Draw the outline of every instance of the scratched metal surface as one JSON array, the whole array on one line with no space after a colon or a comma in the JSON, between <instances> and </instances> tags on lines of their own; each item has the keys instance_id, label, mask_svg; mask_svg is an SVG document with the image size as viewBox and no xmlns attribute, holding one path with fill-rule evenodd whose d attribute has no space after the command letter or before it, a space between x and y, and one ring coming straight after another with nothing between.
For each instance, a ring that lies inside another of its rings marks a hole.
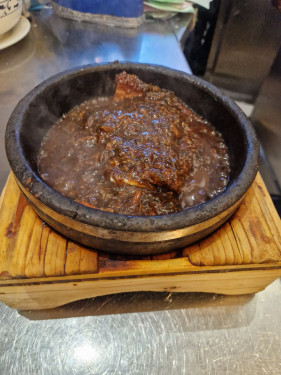
<instances>
[{"instance_id":1,"label":"scratched metal surface","mask_svg":"<svg viewBox=\"0 0 281 375\"><path fill-rule=\"evenodd\" d=\"M134 293L103 297L73 303L63 307L46 311L16 311L0 303L0 375L54 375L58 374L77 375L100 374L164 374L281 374L281 284L279 279L262 292L252 295L228 297L216 295L198 294ZM115 30L59 19L49 11L33 14L32 30L28 37L16 45L0 52L0 191L9 170L3 149L3 139L6 122L14 106L24 94L44 79L58 72L76 65L115 60L123 60L158 63L189 72L188 66L168 25L162 21L145 25L139 30Z\"/></svg>"},{"instance_id":2,"label":"scratched metal surface","mask_svg":"<svg viewBox=\"0 0 281 375\"><path fill-rule=\"evenodd\" d=\"M56 374L79 375L102 374L148 374L152 375L179 374L281 374L281 358L280 354L281 342L281 284L279 278L265 290L255 295L233 296L225 296L189 293L175 293L170 295L166 293L134 293L103 297L73 303L60 308L42 311L27 311L17 312L0 303L1 328L0 355L0 375L13 374L52 375Z\"/></svg>"}]
</instances>

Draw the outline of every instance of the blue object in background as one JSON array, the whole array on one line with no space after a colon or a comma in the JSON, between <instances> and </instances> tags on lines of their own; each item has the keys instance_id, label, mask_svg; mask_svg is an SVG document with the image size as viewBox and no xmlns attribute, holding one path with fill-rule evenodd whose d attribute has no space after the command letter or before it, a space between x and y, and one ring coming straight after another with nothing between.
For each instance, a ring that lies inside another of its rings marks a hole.
<instances>
[{"instance_id":1,"label":"blue object in background","mask_svg":"<svg viewBox=\"0 0 281 375\"><path fill-rule=\"evenodd\" d=\"M143 13L143 0L54 0L54 2L63 7L76 11L84 13L100 14L113 16L118 17L122 17L133 18L140 17Z\"/></svg>"}]
</instances>

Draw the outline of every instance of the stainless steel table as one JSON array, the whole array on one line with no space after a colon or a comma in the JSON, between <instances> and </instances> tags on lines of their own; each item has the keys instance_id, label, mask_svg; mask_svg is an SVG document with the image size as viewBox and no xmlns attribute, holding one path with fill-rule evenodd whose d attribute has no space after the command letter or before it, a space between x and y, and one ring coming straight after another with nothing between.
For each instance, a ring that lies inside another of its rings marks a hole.
<instances>
[{"instance_id":1,"label":"stainless steel table","mask_svg":"<svg viewBox=\"0 0 281 375\"><path fill-rule=\"evenodd\" d=\"M35 375L75 374L79 375L98 374L156 374L281 374L281 284L279 279L269 286L266 290L255 295L235 296L231 297L196 293L134 293L109 296L77 302L56 309L43 311L15 311L0 303L0 374ZM3 148L4 131L8 117L19 99L34 86L53 74L77 65L118 60L136 61L161 64L189 72L189 67L180 49L175 35L167 22L152 22L144 24L140 30L122 30L63 20L52 14L49 9L32 15L32 29L28 37L16 45L0 52L0 190L3 186L9 170Z\"/></svg>"}]
</instances>

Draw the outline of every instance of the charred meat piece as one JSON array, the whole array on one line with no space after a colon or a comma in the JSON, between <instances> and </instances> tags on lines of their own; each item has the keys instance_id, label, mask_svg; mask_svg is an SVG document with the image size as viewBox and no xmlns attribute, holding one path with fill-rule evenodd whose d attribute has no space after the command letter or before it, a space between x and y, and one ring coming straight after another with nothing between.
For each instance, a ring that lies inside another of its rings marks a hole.
<instances>
[{"instance_id":1,"label":"charred meat piece","mask_svg":"<svg viewBox=\"0 0 281 375\"><path fill-rule=\"evenodd\" d=\"M137 118L137 123L132 133L139 135L133 140L128 141L121 138L115 145L114 151L116 156L115 166L110 177L112 182L119 184L125 184L152 189L156 186L165 187L175 192L179 193L187 175L190 170L191 162L188 158L183 156L176 141L180 140L183 134L179 126L182 122L179 113L171 113L169 106L178 110L178 107L185 106L172 93L166 90L162 90L158 87L147 84L141 81L138 77L122 72L116 76L115 82L117 83L114 99L120 102L128 99L133 100L137 100L141 104L140 97L144 99L145 106L141 105L134 112L129 112L134 114L133 119ZM136 142L137 138L141 138L141 142ZM141 134L146 134L148 137L142 137ZM166 138L163 144L163 136ZM116 167L117 163L118 158L118 167Z\"/></svg>"},{"instance_id":2,"label":"charred meat piece","mask_svg":"<svg viewBox=\"0 0 281 375\"><path fill-rule=\"evenodd\" d=\"M148 90L149 86L149 85L141 81L138 77L134 75L128 74L125 72L123 72L115 76L116 89L115 93L114 98L115 101L119 101L125 99L139 97L143 96L146 91Z\"/></svg>"},{"instance_id":3,"label":"charred meat piece","mask_svg":"<svg viewBox=\"0 0 281 375\"><path fill-rule=\"evenodd\" d=\"M161 144L159 139L156 136L155 143L150 140L146 143L139 145L132 141L115 143L114 152L115 156L112 161L113 169L110 177L112 181L118 184L127 184L146 188L150 190L154 190L156 186L164 187L180 194L181 188L190 169L190 163L187 157L181 157L179 151L174 150L170 145Z\"/></svg>"}]
</instances>

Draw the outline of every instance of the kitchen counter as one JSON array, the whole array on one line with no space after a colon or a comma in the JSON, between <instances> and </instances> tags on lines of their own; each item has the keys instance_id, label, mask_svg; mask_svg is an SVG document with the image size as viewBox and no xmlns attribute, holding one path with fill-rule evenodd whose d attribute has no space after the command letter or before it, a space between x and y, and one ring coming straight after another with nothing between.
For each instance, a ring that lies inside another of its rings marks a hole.
<instances>
[{"instance_id":1,"label":"kitchen counter","mask_svg":"<svg viewBox=\"0 0 281 375\"><path fill-rule=\"evenodd\" d=\"M279 278L265 290L255 295L230 296L196 293L134 293L106 296L72 303L57 309L33 311L16 311L0 303L0 374L46 375L63 374L71 375L106 374L207 374L278 374L281 368L281 283ZM32 28L28 36L16 45L0 52L0 191L4 185L9 170L4 151L4 133L7 120L16 103L31 89L49 76L78 65L120 60L155 63L190 72L170 23L161 21L147 22L138 30L123 30L60 19L48 9L32 14Z\"/></svg>"}]
</instances>

